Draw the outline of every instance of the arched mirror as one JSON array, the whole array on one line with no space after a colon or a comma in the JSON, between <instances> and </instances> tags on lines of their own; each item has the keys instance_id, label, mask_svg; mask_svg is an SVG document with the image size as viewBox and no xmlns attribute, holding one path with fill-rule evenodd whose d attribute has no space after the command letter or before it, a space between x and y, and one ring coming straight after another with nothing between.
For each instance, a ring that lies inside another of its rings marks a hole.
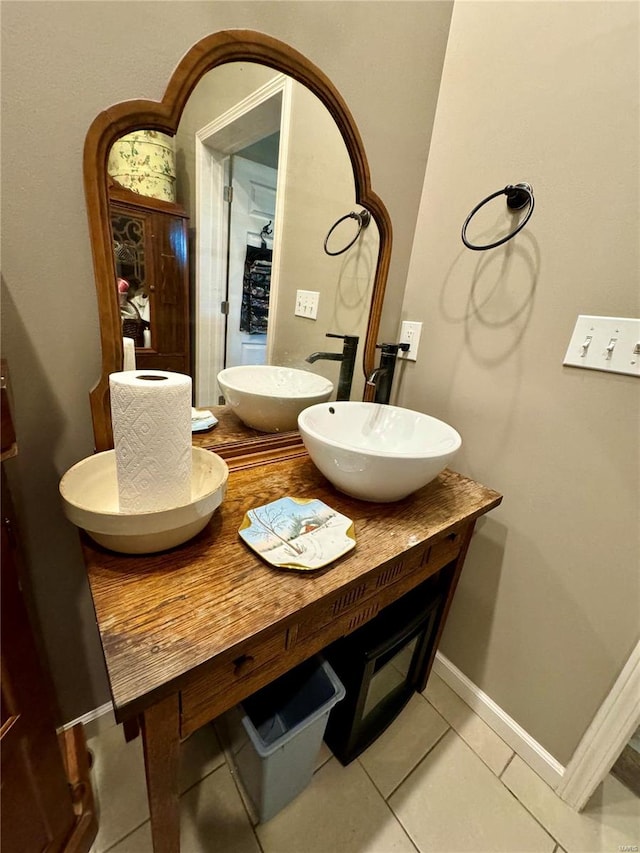
<instances>
[{"instance_id":1,"label":"arched mirror","mask_svg":"<svg viewBox=\"0 0 640 853\"><path fill-rule=\"evenodd\" d=\"M360 400L369 393L364 378L374 367L375 346L390 255L391 227L387 210L371 188L368 166L360 136L345 102L325 75L296 50L264 34L236 29L213 34L195 45L176 68L161 102L134 100L115 105L94 119L85 142L84 175L97 290L102 346L102 377L90 395L97 451L113 447L107 376L123 367L123 336L135 338L137 366L191 373L196 407L213 410L220 424L197 441L226 457L284 447L297 441L296 433L270 434L246 427L225 404L217 377L221 369L241 365L278 365L317 374L333 382L335 397L343 363L337 359L357 337L356 363L349 389L340 391Z\"/></svg>"}]
</instances>

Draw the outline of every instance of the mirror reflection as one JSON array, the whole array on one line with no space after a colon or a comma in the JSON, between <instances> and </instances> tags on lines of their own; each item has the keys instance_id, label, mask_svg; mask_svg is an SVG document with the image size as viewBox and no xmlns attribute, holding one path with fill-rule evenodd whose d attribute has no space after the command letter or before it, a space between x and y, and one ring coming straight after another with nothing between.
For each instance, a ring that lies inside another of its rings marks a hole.
<instances>
[{"instance_id":1,"label":"mirror reflection","mask_svg":"<svg viewBox=\"0 0 640 853\"><path fill-rule=\"evenodd\" d=\"M356 203L353 167L340 131L325 106L311 91L288 76L253 62L232 62L207 72L196 85L186 103L174 138L152 129L122 135L112 146L108 159L109 211L123 336L135 338L137 366L191 373L196 407L216 406L227 397L217 380L220 371L244 365L275 365L315 373L333 383L332 399L362 399L365 378L360 367L371 306L372 288L378 260L379 236L375 221Z\"/></svg>"}]
</instances>

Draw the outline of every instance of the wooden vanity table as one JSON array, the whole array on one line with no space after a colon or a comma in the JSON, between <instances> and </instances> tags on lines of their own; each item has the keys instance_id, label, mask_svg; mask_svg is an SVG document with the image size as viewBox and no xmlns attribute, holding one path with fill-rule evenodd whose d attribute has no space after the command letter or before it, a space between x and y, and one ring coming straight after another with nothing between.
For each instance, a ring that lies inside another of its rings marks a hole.
<instances>
[{"instance_id":1,"label":"wooden vanity table","mask_svg":"<svg viewBox=\"0 0 640 853\"><path fill-rule=\"evenodd\" d=\"M436 645L443 628L477 518L501 503L500 494L449 470L412 496L394 504L373 504L352 499L334 490L301 449L286 459L262 466L231 469L226 499L202 533L181 547L155 555L127 556L110 553L83 536L83 547L117 720L142 729L154 849L155 853L176 853L179 849L178 763L180 741L258 689L369 620L383 608L433 574L449 566L448 592L437 632ZM312 572L276 571L244 546L237 533L246 510L286 495L319 498L355 522L357 548L328 567Z\"/></svg>"}]
</instances>

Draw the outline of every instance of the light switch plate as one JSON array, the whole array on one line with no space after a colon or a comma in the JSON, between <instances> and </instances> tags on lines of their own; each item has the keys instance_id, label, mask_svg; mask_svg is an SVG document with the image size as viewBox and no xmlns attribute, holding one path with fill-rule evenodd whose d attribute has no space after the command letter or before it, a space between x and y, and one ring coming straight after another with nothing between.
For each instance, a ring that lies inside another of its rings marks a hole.
<instances>
[{"instance_id":1,"label":"light switch plate","mask_svg":"<svg viewBox=\"0 0 640 853\"><path fill-rule=\"evenodd\" d=\"M294 312L295 316L299 316L315 320L317 317L319 301L319 292L303 290L297 290L295 308Z\"/></svg>"},{"instance_id":2,"label":"light switch plate","mask_svg":"<svg viewBox=\"0 0 640 853\"><path fill-rule=\"evenodd\" d=\"M579 315L563 363L564 365L640 377L640 318L621 318L584 315Z\"/></svg>"}]
</instances>

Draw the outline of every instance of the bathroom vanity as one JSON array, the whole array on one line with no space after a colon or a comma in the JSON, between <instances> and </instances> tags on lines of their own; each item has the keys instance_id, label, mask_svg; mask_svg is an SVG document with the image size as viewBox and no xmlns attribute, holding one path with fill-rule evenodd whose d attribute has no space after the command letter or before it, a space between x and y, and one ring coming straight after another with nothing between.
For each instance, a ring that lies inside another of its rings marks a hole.
<instances>
[{"instance_id":1,"label":"bathroom vanity","mask_svg":"<svg viewBox=\"0 0 640 853\"><path fill-rule=\"evenodd\" d=\"M446 598L436 630L436 643L441 635L477 518L498 505L502 495L447 469L436 480L404 500L393 504L365 503L341 494L318 472L303 449L294 449L283 459L268 464L231 466L227 496L209 524L196 538L170 552L144 556L126 556L108 552L83 535L83 549L105 657L116 717L131 735L140 723L143 738L154 853L176 853L179 849L178 763L180 741L289 669L371 620L384 608L434 574L448 567ZM237 531L247 510L286 495L320 499L355 522L356 549L324 569L308 572L273 569L241 542ZM425 682L432 661L424 671Z\"/></svg>"},{"instance_id":2,"label":"bathroom vanity","mask_svg":"<svg viewBox=\"0 0 640 853\"><path fill-rule=\"evenodd\" d=\"M196 538L173 550L146 556L123 556L104 550L83 534L83 550L117 718L129 738L142 731L155 853L176 853L179 849L178 763L180 741L240 701L342 637L348 636L428 579L438 575L440 600L428 659L421 664L418 690L424 687L457 584L476 520L501 502L500 494L446 469L428 485L399 502L378 504L353 499L337 491L312 463L297 432L263 434L241 425L229 407L213 408L219 423L213 431L195 437L193 443L222 455L230 469L226 499ZM369 167L360 134L344 99L324 73L295 49L265 34L247 30L226 30L203 38L187 52L172 74L162 101L126 100L97 115L88 131L84 153L85 191L93 255L102 347L102 375L90 396L96 451L113 448L108 376L123 369L122 322L115 283L117 275L109 210L108 152L122 135L143 128L181 138L183 112L201 96L197 88L216 86L223 95L252 79L249 70L267 73L267 83L241 96L262 102L289 92L314 111L313 130L301 147L288 138L288 157L303 156L305 164L319 161L335 131L342 137L331 163L314 171L304 167L304 193L288 190L274 232L295 234L300 223L318 239L305 240L306 250L300 254L298 237L291 243L304 264L299 271L288 265L278 303L293 305L294 294L286 291L286 283L303 281L319 293L324 306L340 306L340 330L292 314L282 328L270 328L275 351L286 353L285 366L307 364L324 345L327 331L360 339L360 380L381 375L382 364L375 370L380 321L391 254L391 221L385 205L371 187ZM286 496L319 499L354 522L357 547L333 563L315 571L275 570L241 542L238 532L247 511ZM370 280L362 293L348 290L322 240L332 220L322 208L330 178L336 190L335 209L347 212L356 204L369 213L371 242L354 250L371 259ZM192 266L206 282L218 280L199 255L197 238ZM205 212L218 203L208 190L212 180L198 190L198 202ZM205 100L213 114L227 115L224 96ZM210 368L208 357L194 363L193 381ZM219 348L222 337L217 323L204 336ZM289 133L296 110L279 124L281 134ZM318 181L319 190L309 204L310 179ZM225 157L238 149L239 142L231 138ZM364 384L364 400L373 398L374 387ZM346 303L354 305L353 315L343 315ZM319 146L317 154L310 153L311 141ZM347 169L348 187L339 179ZM198 352L197 334L190 351ZM300 113L300 127L310 124Z\"/></svg>"}]
</instances>

